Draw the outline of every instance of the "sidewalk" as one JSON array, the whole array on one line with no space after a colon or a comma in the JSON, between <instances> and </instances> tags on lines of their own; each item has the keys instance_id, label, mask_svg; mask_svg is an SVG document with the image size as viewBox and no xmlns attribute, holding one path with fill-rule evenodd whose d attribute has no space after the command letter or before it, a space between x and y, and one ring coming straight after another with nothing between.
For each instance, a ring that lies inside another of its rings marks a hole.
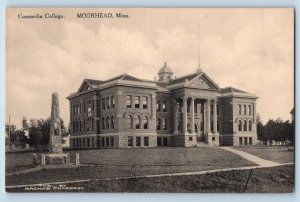
<instances>
[{"instance_id":1,"label":"sidewalk","mask_svg":"<svg viewBox=\"0 0 300 202\"><path fill-rule=\"evenodd\" d=\"M240 156L260 166L261 167L271 167L280 165L280 163L275 162L266 160L258 157L256 156L243 151L238 150L228 147L218 147L221 149L231 152Z\"/></svg>"}]
</instances>

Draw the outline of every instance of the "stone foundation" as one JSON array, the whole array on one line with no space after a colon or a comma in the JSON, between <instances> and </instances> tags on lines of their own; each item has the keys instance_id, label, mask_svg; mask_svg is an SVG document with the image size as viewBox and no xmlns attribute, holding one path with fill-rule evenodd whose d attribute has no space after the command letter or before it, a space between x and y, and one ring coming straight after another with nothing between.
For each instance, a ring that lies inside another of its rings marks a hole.
<instances>
[{"instance_id":1,"label":"stone foundation","mask_svg":"<svg viewBox=\"0 0 300 202\"><path fill-rule=\"evenodd\" d=\"M218 133L212 133L210 132L206 134L205 137L205 142L209 145L216 146L220 146L220 137Z\"/></svg>"},{"instance_id":2,"label":"stone foundation","mask_svg":"<svg viewBox=\"0 0 300 202\"><path fill-rule=\"evenodd\" d=\"M42 154L41 165L55 165L70 164L70 155L68 154Z\"/></svg>"},{"instance_id":3,"label":"stone foundation","mask_svg":"<svg viewBox=\"0 0 300 202\"><path fill-rule=\"evenodd\" d=\"M172 143L173 141L173 146L180 147L193 147L197 146L197 135L195 134L189 134L187 135L179 135L173 136Z\"/></svg>"}]
</instances>

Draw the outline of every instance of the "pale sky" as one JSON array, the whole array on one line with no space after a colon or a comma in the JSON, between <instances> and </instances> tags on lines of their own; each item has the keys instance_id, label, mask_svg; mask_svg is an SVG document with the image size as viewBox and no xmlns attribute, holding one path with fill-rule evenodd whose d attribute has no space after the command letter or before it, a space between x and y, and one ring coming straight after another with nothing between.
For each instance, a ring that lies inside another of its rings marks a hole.
<instances>
[{"instance_id":1,"label":"pale sky","mask_svg":"<svg viewBox=\"0 0 300 202\"><path fill-rule=\"evenodd\" d=\"M22 117L33 118L46 118L50 116L51 94L55 91L59 93L60 99L60 114L67 126L69 122L69 103L66 97L70 94L77 91L84 78L105 80L123 73L127 73L135 77L153 80L165 61L173 70L177 77L195 72L198 64L197 45L197 24L199 24L200 54L202 70L221 87L231 86L258 95L257 110L264 122L271 118L275 119L279 117L284 120L290 120L290 112L294 105L294 14L292 9L117 9L94 9L15 9L7 10L6 93L6 122L9 114L13 123L20 127ZM130 18L97 19L77 19L77 13L82 12L121 12L130 16ZM64 19L19 19L17 14L30 15L39 14L43 15L47 13L64 14Z\"/></svg>"}]
</instances>

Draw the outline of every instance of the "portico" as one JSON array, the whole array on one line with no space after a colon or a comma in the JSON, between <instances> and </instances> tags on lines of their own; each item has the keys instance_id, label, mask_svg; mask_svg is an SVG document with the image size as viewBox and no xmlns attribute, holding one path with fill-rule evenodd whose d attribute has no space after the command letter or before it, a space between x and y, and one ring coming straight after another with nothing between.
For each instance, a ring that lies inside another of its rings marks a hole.
<instances>
[{"instance_id":1,"label":"portico","mask_svg":"<svg viewBox=\"0 0 300 202\"><path fill-rule=\"evenodd\" d=\"M204 142L213 145L218 145L219 135L217 128L217 97L213 98L190 96L184 96L179 98L173 99L174 113L174 129L173 133L175 142L183 146L196 146L198 142ZM181 143L178 142L181 141Z\"/></svg>"}]
</instances>

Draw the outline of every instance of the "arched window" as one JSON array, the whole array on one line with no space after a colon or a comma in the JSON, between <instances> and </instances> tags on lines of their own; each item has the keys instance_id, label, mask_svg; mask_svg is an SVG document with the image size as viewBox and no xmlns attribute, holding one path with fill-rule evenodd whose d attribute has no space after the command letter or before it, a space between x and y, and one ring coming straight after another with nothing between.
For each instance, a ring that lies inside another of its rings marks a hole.
<instances>
[{"instance_id":1,"label":"arched window","mask_svg":"<svg viewBox=\"0 0 300 202\"><path fill-rule=\"evenodd\" d=\"M108 117L106 117L106 128L107 130L110 129L110 118Z\"/></svg>"},{"instance_id":2,"label":"arched window","mask_svg":"<svg viewBox=\"0 0 300 202\"><path fill-rule=\"evenodd\" d=\"M245 119L244 124L244 128L243 126L244 131L247 131L247 121Z\"/></svg>"},{"instance_id":3,"label":"arched window","mask_svg":"<svg viewBox=\"0 0 300 202\"><path fill-rule=\"evenodd\" d=\"M198 128L197 124L194 124L194 130L197 135L198 132Z\"/></svg>"},{"instance_id":4,"label":"arched window","mask_svg":"<svg viewBox=\"0 0 300 202\"><path fill-rule=\"evenodd\" d=\"M250 119L249 124L249 131L252 131L252 121Z\"/></svg>"},{"instance_id":5,"label":"arched window","mask_svg":"<svg viewBox=\"0 0 300 202\"><path fill-rule=\"evenodd\" d=\"M115 127L115 121L114 116L111 116L111 129L114 129Z\"/></svg>"},{"instance_id":6,"label":"arched window","mask_svg":"<svg viewBox=\"0 0 300 202\"><path fill-rule=\"evenodd\" d=\"M133 117L130 115L129 115L126 117L127 121L127 127L128 129L132 129L133 127Z\"/></svg>"},{"instance_id":7,"label":"arched window","mask_svg":"<svg viewBox=\"0 0 300 202\"><path fill-rule=\"evenodd\" d=\"M149 129L148 123L149 121L148 122L148 117L144 117L143 120L143 129Z\"/></svg>"},{"instance_id":8,"label":"arched window","mask_svg":"<svg viewBox=\"0 0 300 202\"><path fill-rule=\"evenodd\" d=\"M140 129L141 127L140 128L141 123L141 119L140 116L136 116L135 129Z\"/></svg>"},{"instance_id":9,"label":"arched window","mask_svg":"<svg viewBox=\"0 0 300 202\"><path fill-rule=\"evenodd\" d=\"M157 130L161 130L161 119L159 118L158 117L156 126Z\"/></svg>"},{"instance_id":10,"label":"arched window","mask_svg":"<svg viewBox=\"0 0 300 202\"><path fill-rule=\"evenodd\" d=\"M102 130L105 130L105 118L103 116L102 119L101 123L102 127L101 126Z\"/></svg>"},{"instance_id":11,"label":"arched window","mask_svg":"<svg viewBox=\"0 0 300 202\"><path fill-rule=\"evenodd\" d=\"M92 110L90 105L87 110L87 114L89 118L90 117L92 116Z\"/></svg>"},{"instance_id":12,"label":"arched window","mask_svg":"<svg viewBox=\"0 0 300 202\"><path fill-rule=\"evenodd\" d=\"M242 122L243 121L239 120L238 125L238 131L242 131Z\"/></svg>"}]
</instances>

